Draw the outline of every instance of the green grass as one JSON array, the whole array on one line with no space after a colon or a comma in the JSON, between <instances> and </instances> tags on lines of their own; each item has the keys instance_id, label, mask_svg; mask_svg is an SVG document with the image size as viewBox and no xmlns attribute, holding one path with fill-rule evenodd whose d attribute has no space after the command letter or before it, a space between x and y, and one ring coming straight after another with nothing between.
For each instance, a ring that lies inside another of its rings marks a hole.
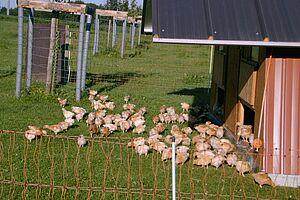
<instances>
[{"instance_id":1,"label":"green grass","mask_svg":"<svg viewBox=\"0 0 300 200\"><path fill-rule=\"evenodd\" d=\"M123 134L118 132L106 141L96 137L85 147L78 150L74 136L81 134L87 135L88 131L84 122L80 122L68 131L56 137L51 136L41 138L30 143L24 139L23 134L13 133L0 133L0 184L0 199L22 199L20 198L34 199L38 197L42 199L52 198L72 199L76 196L80 199L86 199L90 197L94 199L141 199L162 199L171 198L171 172L170 162L161 162L160 157L157 153L153 152L146 157L138 157L133 150L126 147L126 143L135 135L131 133ZM98 90L103 94L107 94L117 105L116 112L120 112L122 108L123 96L128 94L132 97L131 101L139 107L146 106L147 131L153 127L151 120L152 116L157 114L161 105L175 106L180 111L180 102L185 101L195 105L204 105L208 103L209 97L207 91L209 84L208 66L209 62L209 46L152 44L150 36L142 36L142 46L131 50L127 41L125 58L121 59L119 55L120 39L117 40L117 46L115 50L105 50L106 34L102 31L101 52L95 56L89 55L88 66L88 72L102 78L87 81L88 87ZM70 103L67 109L74 105L82 106L91 111L85 91L79 104L75 100L75 83L71 82L66 85L58 85L55 96L44 96L44 83L34 81L30 92L23 89L21 98L15 98L15 72L17 49L17 22L15 18L0 18L0 33L0 130L26 131L28 125L41 126L45 124L55 124L63 119L56 97L68 97ZM201 168L192 165L192 159L185 164L177 167L177 172L178 195L183 199L218 199L241 199L245 198L278 199L288 198L293 199L299 198L299 190L288 188L278 187L274 190L270 187L259 188L248 173L244 179L238 175L235 169L224 166L217 170L213 168ZM76 26L72 25L74 40L71 47L71 69L76 70ZM11 181L16 180L15 184L8 184L2 181ZM29 183L27 188L17 183ZM62 186L69 186L68 190L64 191ZM24 89L25 79L25 75L22 82ZM76 192L76 185L81 189ZM131 193L126 192L130 188ZM54 188L49 187L52 183Z\"/></svg>"}]
</instances>

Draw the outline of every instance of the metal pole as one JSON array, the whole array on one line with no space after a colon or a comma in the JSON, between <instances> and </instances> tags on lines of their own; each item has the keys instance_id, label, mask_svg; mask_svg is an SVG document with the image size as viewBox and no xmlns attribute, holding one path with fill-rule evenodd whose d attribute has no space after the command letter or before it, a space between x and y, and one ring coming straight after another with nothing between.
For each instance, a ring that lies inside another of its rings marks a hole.
<instances>
[{"instance_id":1,"label":"metal pole","mask_svg":"<svg viewBox=\"0 0 300 200\"><path fill-rule=\"evenodd\" d=\"M9 17L10 13L10 0L7 0L7 14Z\"/></svg>"},{"instance_id":2,"label":"metal pole","mask_svg":"<svg viewBox=\"0 0 300 200\"><path fill-rule=\"evenodd\" d=\"M76 101L80 102L81 92L81 86L80 88L81 83L81 79L82 61L82 56L83 42L84 30L85 14L81 14L80 17L80 25L79 29L78 44L78 48L77 65L76 83Z\"/></svg>"},{"instance_id":3,"label":"metal pole","mask_svg":"<svg viewBox=\"0 0 300 200\"><path fill-rule=\"evenodd\" d=\"M28 37L27 54L27 79L26 84L27 90L30 90L32 77L32 54L33 32L34 14L34 10L32 9L31 8L29 12L28 29Z\"/></svg>"},{"instance_id":4,"label":"metal pole","mask_svg":"<svg viewBox=\"0 0 300 200\"><path fill-rule=\"evenodd\" d=\"M123 22L122 33L122 37L121 52L121 58L125 57L124 56L125 44L126 37L126 33L127 19L125 18Z\"/></svg>"},{"instance_id":5,"label":"metal pole","mask_svg":"<svg viewBox=\"0 0 300 200\"><path fill-rule=\"evenodd\" d=\"M86 30L85 38L83 52L82 72L81 85L81 90L83 91L85 89L86 77L87 66L88 52L89 47L90 33L91 27L92 17L91 15L87 15L87 19Z\"/></svg>"},{"instance_id":6,"label":"metal pole","mask_svg":"<svg viewBox=\"0 0 300 200\"><path fill-rule=\"evenodd\" d=\"M16 97L20 97L21 93L21 84L22 66L23 48L23 8L19 7L18 10L18 53L17 60L16 77Z\"/></svg>"},{"instance_id":7,"label":"metal pole","mask_svg":"<svg viewBox=\"0 0 300 200\"><path fill-rule=\"evenodd\" d=\"M98 15L96 15L95 18L95 26L94 39L93 54L94 56L97 51L96 48L97 50L97 44L98 30L98 22L97 24L98 19Z\"/></svg>"},{"instance_id":8,"label":"metal pole","mask_svg":"<svg viewBox=\"0 0 300 200\"><path fill-rule=\"evenodd\" d=\"M174 135L172 138L172 200L175 200L176 198L176 159L175 154L176 152L175 137Z\"/></svg>"},{"instance_id":9,"label":"metal pole","mask_svg":"<svg viewBox=\"0 0 300 200\"><path fill-rule=\"evenodd\" d=\"M139 26L138 39L138 46L140 46L141 34L142 23L140 21Z\"/></svg>"},{"instance_id":10,"label":"metal pole","mask_svg":"<svg viewBox=\"0 0 300 200\"><path fill-rule=\"evenodd\" d=\"M132 29L131 38L131 49L135 48L134 47L134 43L135 31L135 24L133 21L132 25Z\"/></svg>"},{"instance_id":11,"label":"metal pole","mask_svg":"<svg viewBox=\"0 0 300 200\"><path fill-rule=\"evenodd\" d=\"M109 48L110 39L111 25L111 19L109 19L108 29L107 38L107 48Z\"/></svg>"},{"instance_id":12,"label":"metal pole","mask_svg":"<svg viewBox=\"0 0 300 200\"><path fill-rule=\"evenodd\" d=\"M99 47L100 43L99 45L100 39L100 17L99 15L97 22L96 21L97 25L97 34L96 49L96 53L100 52L99 51Z\"/></svg>"},{"instance_id":13,"label":"metal pole","mask_svg":"<svg viewBox=\"0 0 300 200\"><path fill-rule=\"evenodd\" d=\"M116 20L117 19L113 18L113 28L112 43L112 48L114 48L116 40L116 29L117 31L116 26Z\"/></svg>"},{"instance_id":14,"label":"metal pole","mask_svg":"<svg viewBox=\"0 0 300 200\"><path fill-rule=\"evenodd\" d=\"M212 74L213 64L214 50L214 45L211 45L210 60L209 67L210 65L209 71L210 76Z\"/></svg>"}]
</instances>

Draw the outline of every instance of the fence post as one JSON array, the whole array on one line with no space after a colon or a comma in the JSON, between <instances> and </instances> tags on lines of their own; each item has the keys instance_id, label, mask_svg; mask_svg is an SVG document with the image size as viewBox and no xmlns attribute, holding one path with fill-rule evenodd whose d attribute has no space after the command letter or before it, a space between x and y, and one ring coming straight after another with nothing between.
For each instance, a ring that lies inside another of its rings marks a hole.
<instances>
[{"instance_id":1,"label":"fence post","mask_svg":"<svg viewBox=\"0 0 300 200\"><path fill-rule=\"evenodd\" d=\"M90 33L91 27L92 17L91 15L87 15L87 19L86 30L85 38L83 52L82 70L81 87L82 92L85 89L86 77L87 62L88 58L88 51L89 47Z\"/></svg>"},{"instance_id":2,"label":"fence post","mask_svg":"<svg viewBox=\"0 0 300 200\"><path fill-rule=\"evenodd\" d=\"M78 44L78 51L77 62L77 66L76 71L77 69L76 78L76 101L78 101L79 103L81 96L81 86L80 88L81 83L81 79L82 61L82 56L83 44L84 28L85 18L85 14L81 14L80 17L80 25L79 29Z\"/></svg>"},{"instance_id":3,"label":"fence post","mask_svg":"<svg viewBox=\"0 0 300 200\"><path fill-rule=\"evenodd\" d=\"M52 75L53 65L54 52L55 38L56 32L57 18L53 17L52 16L51 22L50 39L49 51L48 58L47 67L46 84L45 92L47 95L50 94L51 90Z\"/></svg>"},{"instance_id":4,"label":"fence post","mask_svg":"<svg viewBox=\"0 0 300 200\"><path fill-rule=\"evenodd\" d=\"M107 48L109 48L110 39L111 25L111 19L109 19L108 29L107 38Z\"/></svg>"},{"instance_id":5,"label":"fence post","mask_svg":"<svg viewBox=\"0 0 300 200\"><path fill-rule=\"evenodd\" d=\"M172 200L175 200L176 198L176 159L175 155L176 151L175 136L173 136L172 139Z\"/></svg>"},{"instance_id":6,"label":"fence post","mask_svg":"<svg viewBox=\"0 0 300 200\"><path fill-rule=\"evenodd\" d=\"M138 36L138 46L140 46L141 34L142 23L140 21L139 25Z\"/></svg>"},{"instance_id":7,"label":"fence post","mask_svg":"<svg viewBox=\"0 0 300 200\"><path fill-rule=\"evenodd\" d=\"M126 17L123 21L122 33L122 37L121 52L121 58L125 57L124 56L125 47L126 33L127 19Z\"/></svg>"},{"instance_id":8,"label":"fence post","mask_svg":"<svg viewBox=\"0 0 300 200\"><path fill-rule=\"evenodd\" d=\"M94 37L93 50L93 54L94 56L97 51L97 41L98 33L99 29L98 31L99 27L98 29L98 22L97 24L98 20L98 16L96 13L95 20L94 27L95 25Z\"/></svg>"},{"instance_id":9,"label":"fence post","mask_svg":"<svg viewBox=\"0 0 300 200\"><path fill-rule=\"evenodd\" d=\"M116 20L117 19L113 18L113 28L112 43L112 48L114 48L116 40L116 33L117 29L116 24Z\"/></svg>"},{"instance_id":10,"label":"fence post","mask_svg":"<svg viewBox=\"0 0 300 200\"><path fill-rule=\"evenodd\" d=\"M10 0L7 0L7 16L11 15L10 14Z\"/></svg>"},{"instance_id":11,"label":"fence post","mask_svg":"<svg viewBox=\"0 0 300 200\"><path fill-rule=\"evenodd\" d=\"M32 78L32 53L33 37L33 33L34 15L34 10L32 9L29 10L28 28L28 36L27 53L27 78L26 82L27 90L30 90Z\"/></svg>"},{"instance_id":12,"label":"fence post","mask_svg":"<svg viewBox=\"0 0 300 200\"><path fill-rule=\"evenodd\" d=\"M16 76L16 97L20 97L21 93L21 86L22 66L23 48L23 8L19 7L18 8L18 54L17 59Z\"/></svg>"},{"instance_id":13,"label":"fence post","mask_svg":"<svg viewBox=\"0 0 300 200\"><path fill-rule=\"evenodd\" d=\"M131 40L131 49L135 48L134 47L134 43L135 31L135 22L132 23L132 27Z\"/></svg>"}]
</instances>

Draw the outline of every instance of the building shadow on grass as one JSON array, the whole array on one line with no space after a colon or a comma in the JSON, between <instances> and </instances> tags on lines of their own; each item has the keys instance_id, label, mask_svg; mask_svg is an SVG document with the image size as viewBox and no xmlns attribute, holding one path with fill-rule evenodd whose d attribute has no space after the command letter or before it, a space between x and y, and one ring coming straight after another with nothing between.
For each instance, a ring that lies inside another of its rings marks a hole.
<instances>
[{"instance_id":1,"label":"building shadow on grass","mask_svg":"<svg viewBox=\"0 0 300 200\"><path fill-rule=\"evenodd\" d=\"M189 114L190 114L190 117L195 118L195 122L194 120L188 123L191 126L197 123L202 123L206 121L207 119L207 114L209 111L209 107L208 107L210 99L210 88L185 88L178 91L172 92L167 94L176 95L182 95L193 96L194 98L192 104L192 109Z\"/></svg>"},{"instance_id":2,"label":"building shadow on grass","mask_svg":"<svg viewBox=\"0 0 300 200\"><path fill-rule=\"evenodd\" d=\"M133 72L127 72L125 73L121 72L117 72L119 73L103 74L87 73L86 77L87 81L86 82L86 87L89 88L95 85L99 85L104 86L99 89L97 89L98 92L109 91L110 91L115 88L125 84L134 78L142 78L147 77L153 75L151 74L144 74ZM71 72L71 76L70 81L75 83L76 79L76 72Z\"/></svg>"}]
</instances>

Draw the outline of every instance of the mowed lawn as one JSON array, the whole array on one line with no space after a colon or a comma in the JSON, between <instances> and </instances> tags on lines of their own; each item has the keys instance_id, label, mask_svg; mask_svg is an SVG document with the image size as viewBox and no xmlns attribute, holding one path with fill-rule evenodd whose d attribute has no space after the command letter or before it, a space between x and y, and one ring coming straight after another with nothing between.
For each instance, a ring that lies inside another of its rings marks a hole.
<instances>
[{"instance_id":1,"label":"mowed lawn","mask_svg":"<svg viewBox=\"0 0 300 200\"><path fill-rule=\"evenodd\" d=\"M0 199L52 199L89 199L171 199L171 165L170 161L162 162L159 154L153 151L146 157L137 155L133 149L125 147L132 137L139 137L131 132L124 134L120 132L115 133L107 140L97 137L90 139L88 145L78 149L76 137L81 134L88 136L88 129L85 122L80 122L66 132L56 136L49 132L49 136L43 137L30 143L24 139L22 132L26 130L28 125L42 126L46 124L54 124L63 120L62 112L57 101L57 97L67 97L69 101L68 110L73 106L81 106L92 112L86 92L83 93L81 102L75 102L75 83L71 82L66 85L58 85L55 96L44 96L44 83L34 82L29 93L25 88L25 67L23 71L23 84L22 96L18 100L15 96L15 71L17 51L17 21L15 17L0 17L0 130L10 130L14 133L0 132ZM147 110L146 119L146 133L139 136L147 137L150 129L154 127L151 120L154 115L159 113L160 105L175 106L180 113L180 102L184 101L196 106L204 106L209 103L209 56L210 50L209 46L162 44L153 44L150 36L142 35L141 47L129 50L129 42L127 42L125 58L121 60L117 43L117 50L104 50L106 36L103 31L101 52L95 56L89 55L88 70L92 77L102 77L87 80L87 87L95 89L116 103L116 110L110 113L119 113L122 109L123 95L130 95L132 103L139 107L145 106ZM225 165L217 170L211 167L209 169L192 166L192 157L186 164L177 167L177 185L178 197L185 199L233 199L254 198L270 199L298 199L299 190L279 187L273 188L267 186L261 189L254 182L251 176L241 177L236 170ZM73 42L71 48L72 52L71 69L76 70L76 42ZM168 125L165 135L169 133L171 126ZM76 29L73 30L76 38Z\"/></svg>"}]
</instances>

